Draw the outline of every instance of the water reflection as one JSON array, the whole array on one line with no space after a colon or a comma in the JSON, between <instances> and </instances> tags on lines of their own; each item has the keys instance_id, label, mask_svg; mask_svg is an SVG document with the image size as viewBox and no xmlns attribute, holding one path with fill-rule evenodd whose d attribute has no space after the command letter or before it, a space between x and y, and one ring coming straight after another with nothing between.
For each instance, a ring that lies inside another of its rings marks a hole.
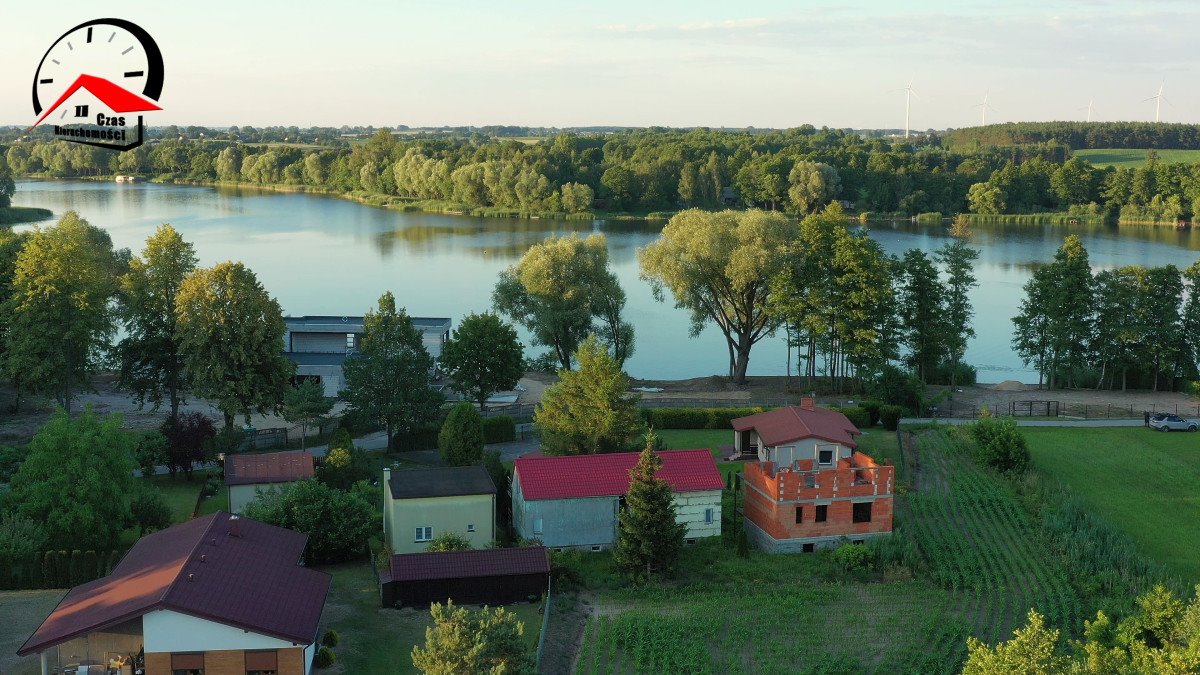
<instances>
[{"instance_id":1,"label":"water reflection","mask_svg":"<svg viewBox=\"0 0 1200 675\"><path fill-rule=\"evenodd\" d=\"M57 215L72 208L110 232L116 246L139 250L158 224L170 222L194 243L202 265L240 259L252 268L289 314L359 314L371 307L381 292L391 289L412 314L454 317L487 309L497 274L548 235L605 233L614 270L628 294L627 317L638 327L636 353L627 365L634 376L650 378L700 377L721 371L728 358L720 335L711 327L696 338L689 338L687 313L653 299L648 285L638 278L636 251L659 236L663 222L485 218L400 212L322 196L246 189L67 181L20 181L14 203L49 208ZM1036 380L1036 374L1024 367L1011 351L1011 317L1016 314L1024 285L1035 267L1052 258L1064 235L1080 234L1096 267L1175 264L1183 268L1195 261L1200 250L1200 232L1153 228L985 225L974 227L971 243L981 251L976 273L981 283L973 293L977 337L970 344L965 358L979 368L981 381ZM872 223L864 229L890 254L900 255L910 247L932 252L949 239L946 227L899 223ZM761 341L751 358L750 374L783 374L787 359L781 335Z\"/></svg>"}]
</instances>

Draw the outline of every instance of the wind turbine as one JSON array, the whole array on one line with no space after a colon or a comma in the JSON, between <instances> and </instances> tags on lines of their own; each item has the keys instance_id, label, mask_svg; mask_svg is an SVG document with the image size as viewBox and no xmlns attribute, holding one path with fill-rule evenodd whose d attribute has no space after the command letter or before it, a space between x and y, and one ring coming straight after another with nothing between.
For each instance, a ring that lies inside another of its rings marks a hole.
<instances>
[{"instance_id":1,"label":"wind turbine","mask_svg":"<svg viewBox=\"0 0 1200 675\"><path fill-rule=\"evenodd\" d=\"M987 102L990 94L990 90L987 90L981 103L971 106L974 107L981 108L981 124L986 126L986 112L990 109L994 112L998 111Z\"/></svg>"},{"instance_id":2,"label":"wind turbine","mask_svg":"<svg viewBox=\"0 0 1200 675\"><path fill-rule=\"evenodd\" d=\"M1091 121L1094 109L1094 98L1091 98L1087 106L1079 108L1078 110L1086 110L1087 114L1086 121L1089 122Z\"/></svg>"},{"instance_id":3,"label":"wind turbine","mask_svg":"<svg viewBox=\"0 0 1200 675\"><path fill-rule=\"evenodd\" d=\"M905 88L891 90L889 93L903 91L906 93L905 117L905 138L908 139L910 135L910 109L911 97L916 96L919 100L919 96L911 86L912 82L911 78L908 84Z\"/></svg>"},{"instance_id":4,"label":"wind turbine","mask_svg":"<svg viewBox=\"0 0 1200 675\"><path fill-rule=\"evenodd\" d=\"M1160 122L1161 103L1164 101L1170 103L1163 95L1163 90L1165 83L1165 78L1160 82L1160 86L1158 92L1155 96L1145 99L1141 102L1147 102L1153 100L1156 102L1156 106L1155 121L1156 123Z\"/></svg>"}]
</instances>

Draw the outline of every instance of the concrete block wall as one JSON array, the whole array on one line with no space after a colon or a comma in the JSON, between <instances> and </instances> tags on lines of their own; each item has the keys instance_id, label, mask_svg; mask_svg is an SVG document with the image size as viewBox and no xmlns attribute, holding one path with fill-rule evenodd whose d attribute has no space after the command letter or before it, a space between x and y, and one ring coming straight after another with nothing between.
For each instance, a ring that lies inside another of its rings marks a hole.
<instances>
[{"instance_id":1,"label":"concrete block wall","mask_svg":"<svg viewBox=\"0 0 1200 675\"><path fill-rule=\"evenodd\" d=\"M714 536L719 536L721 532L721 490L701 491L676 494L675 501L677 522L684 524L688 527L685 537L689 539ZM705 513L706 509L712 509L712 523L705 523Z\"/></svg>"}]
</instances>

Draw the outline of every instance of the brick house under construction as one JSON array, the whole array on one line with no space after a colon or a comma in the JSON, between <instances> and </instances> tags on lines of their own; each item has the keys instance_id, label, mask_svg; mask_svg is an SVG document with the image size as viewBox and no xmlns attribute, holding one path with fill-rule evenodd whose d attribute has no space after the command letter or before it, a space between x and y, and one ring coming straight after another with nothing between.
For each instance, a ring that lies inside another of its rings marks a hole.
<instances>
[{"instance_id":1,"label":"brick house under construction","mask_svg":"<svg viewBox=\"0 0 1200 675\"><path fill-rule=\"evenodd\" d=\"M862 433L840 412L815 407L811 399L804 399L800 407L787 407L733 420L736 450L742 455L756 455L758 459L747 462L744 472L744 521L750 543L767 552L810 552L819 547L834 546L844 537L854 542L892 531L894 467L878 465L872 458L858 451L854 437Z\"/></svg>"}]
</instances>

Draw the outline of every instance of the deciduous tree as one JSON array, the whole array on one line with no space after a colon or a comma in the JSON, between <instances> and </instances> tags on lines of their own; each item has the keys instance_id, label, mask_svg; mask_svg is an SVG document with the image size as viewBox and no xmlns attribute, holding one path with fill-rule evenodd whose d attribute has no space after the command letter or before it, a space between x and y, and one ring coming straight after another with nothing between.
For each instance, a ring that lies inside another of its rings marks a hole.
<instances>
[{"instance_id":1,"label":"deciduous tree","mask_svg":"<svg viewBox=\"0 0 1200 675\"><path fill-rule=\"evenodd\" d=\"M439 449L443 459L449 466L466 466L480 463L484 446L483 418L473 404L464 401L454 406L446 417L438 436Z\"/></svg>"},{"instance_id":2,"label":"deciduous tree","mask_svg":"<svg viewBox=\"0 0 1200 675\"><path fill-rule=\"evenodd\" d=\"M788 176L789 185L788 196L794 209L801 214L812 213L822 208L840 192L840 178L836 170L828 164L806 161L801 161L794 164Z\"/></svg>"},{"instance_id":3,"label":"deciduous tree","mask_svg":"<svg viewBox=\"0 0 1200 675\"><path fill-rule=\"evenodd\" d=\"M307 534L309 538L305 553L306 560L313 563L331 563L352 560L368 554L367 539L379 528L374 507L353 491L346 492L332 488L316 480L302 480L261 492L245 507L245 515L250 518Z\"/></svg>"},{"instance_id":4,"label":"deciduous tree","mask_svg":"<svg viewBox=\"0 0 1200 675\"><path fill-rule=\"evenodd\" d=\"M301 425L301 433L302 449L306 448L307 432L308 428L313 425L319 425L331 411L334 401L325 397L323 387L320 381L314 378L308 378L299 384L291 387L285 392L283 401L282 414L286 422Z\"/></svg>"},{"instance_id":5,"label":"deciduous tree","mask_svg":"<svg viewBox=\"0 0 1200 675\"><path fill-rule=\"evenodd\" d=\"M177 298L185 278L195 270L197 260L192 245L184 240L172 226L164 224L149 238L141 255L130 260L129 271L120 278L121 317L124 323L126 335L116 346L121 362L120 383L133 391L139 406L149 402L157 409L164 399L169 403L171 418L176 417L188 382L177 330Z\"/></svg>"},{"instance_id":6,"label":"deciduous tree","mask_svg":"<svg viewBox=\"0 0 1200 675\"><path fill-rule=\"evenodd\" d=\"M789 259L787 244L799 236L799 227L783 215L756 210L712 213L691 208L676 215L666 225L660 238L638 252L642 278L649 280L657 298L662 299L664 289L671 291L677 307L688 310L691 317L691 335L698 335L709 321L714 322L725 338L729 353L729 375L736 384L745 384L751 347L778 327L779 319L766 311L770 280L787 267Z\"/></svg>"},{"instance_id":7,"label":"deciduous tree","mask_svg":"<svg viewBox=\"0 0 1200 675\"><path fill-rule=\"evenodd\" d=\"M29 454L12 479L11 492L7 500L19 514L45 524L51 546L68 549L110 549L130 519L130 496L133 486L133 451L136 439L122 428L122 417L117 413L101 419L89 407L74 420L60 408L32 439Z\"/></svg>"},{"instance_id":8,"label":"deciduous tree","mask_svg":"<svg viewBox=\"0 0 1200 675\"><path fill-rule=\"evenodd\" d=\"M472 314L465 317L443 346L440 362L443 370L450 379L452 388L479 404L480 409L484 409L488 398L497 392L510 390L516 386L524 372L523 351L515 330L493 313Z\"/></svg>"},{"instance_id":9,"label":"deciduous tree","mask_svg":"<svg viewBox=\"0 0 1200 675\"><path fill-rule=\"evenodd\" d=\"M978 282L974 274L974 266L980 252L961 241L956 240L945 244L936 251L935 256L938 262L943 266L947 277L944 287L945 315L946 333L945 338L948 360L951 366L951 385L958 384L954 381L957 371L956 366L962 362L968 341L976 335L971 322L974 314L969 295Z\"/></svg>"},{"instance_id":10,"label":"deciduous tree","mask_svg":"<svg viewBox=\"0 0 1200 675\"><path fill-rule=\"evenodd\" d=\"M248 424L252 412L264 414L278 411L295 366L281 353L285 326L280 305L260 284L253 272L240 263L224 262L211 268L196 270L186 277L177 294L177 335L187 371L191 376L194 394L214 401L223 414L226 429L232 429L235 415L244 415Z\"/></svg>"},{"instance_id":11,"label":"deciduous tree","mask_svg":"<svg viewBox=\"0 0 1200 675\"><path fill-rule=\"evenodd\" d=\"M608 352L593 338L589 337L580 347L576 355L579 365L578 371L559 370L559 382L546 389L535 411L534 421L542 432L543 451L549 454L570 455L607 453L625 451L644 429L644 423L637 410L638 396L629 394L629 380Z\"/></svg>"},{"instance_id":12,"label":"deciduous tree","mask_svg":"<svg viewBox=\"0 0 1200 675\"><path fill-rule=\"evenodd\" d=\"M120 257L114 254L109 235L70 210L52 227L35 229L17 256L11 294L5 306L8 322L6 333L5 365L10 377L24 390L52 396L69 412L74 396L81 390L92 390L91 378L99 367L114 330L112 299L117 291L116 278L123 272Z\"/></svg>"},{"instance_id":13,"label":"deciduous tree","mask_svg":"<svg viewBox=\"0 0 1200 675\"><path fill-rule=\"evenodd\" d=\"M351 411L365 419L385 426L390 449L397 434L410 432L434 419L445 397L429 384L434 362L423 345L421 334L403 309L397 311L394 296L386 291L379 299L377 311L368 312L364 318L364 332L359 353L346 360L344 367L346 390L342 393Z\"/></svg>"},{"instance_id":14,"label":"deciduous tree","mask_svg":"<svg viewBox=\"0 0 1200 675\"><path fill-rule=\"evenodd\" d=\"M472 610L455 606L451 600L444 605L435 602L431 607L432 626L426 629L424 646L413 646L412 659L414 667L426 675L499 674L527 675L536 672L536 664L533 653L524 637L525 626L515 615L503 608Z\"/></svg>"}]
</instances>

